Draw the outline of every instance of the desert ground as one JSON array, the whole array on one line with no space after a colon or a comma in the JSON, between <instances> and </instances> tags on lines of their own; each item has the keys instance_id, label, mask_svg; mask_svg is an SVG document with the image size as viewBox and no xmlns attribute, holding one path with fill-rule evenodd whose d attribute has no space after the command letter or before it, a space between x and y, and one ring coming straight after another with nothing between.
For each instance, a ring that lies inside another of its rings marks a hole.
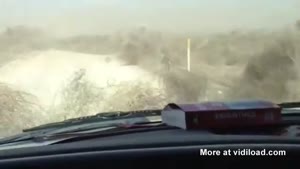
<instances>
[{"instance_id":1,"label":"desert ground","mask_svg":"<svg viewBox=\"0 0 300 169\"><path fill-rule=\"evenodd\" d=\"M90 115L101 112L120 110L124 111L142 109L163 108L168 102L187 103L205 101L226 101L252 99L263 99L277 102L296 101L300 99L299 81L300 63L299 57L300 43L300 32L296 29L269 31L235 31L210 35L196 34L177 34L150 30L144 27L135 28L130 31L101 35L81 35L64 38L51 37L44 32L35 30L31 28L19 26L10 28L0 33L0 108L0 136L6 136L20 132L25 128L75 117ZM191 69L187 71L187 38L191 40L190 52L191 60L190 59ZM167 62L162 61L164 57L168 58Z\"/></svg>"}]
</instances>

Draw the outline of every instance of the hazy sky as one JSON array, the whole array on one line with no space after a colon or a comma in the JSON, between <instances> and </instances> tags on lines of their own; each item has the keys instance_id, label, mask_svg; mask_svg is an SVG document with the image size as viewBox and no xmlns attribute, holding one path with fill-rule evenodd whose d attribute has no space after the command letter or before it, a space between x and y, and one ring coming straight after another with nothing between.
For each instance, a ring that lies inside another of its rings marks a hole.
<instances>
[{"instance_id":1,"label":"hazy sky","mask_svg":"<svg viewBox=\"0 0 300 169\"><path fill-rule=\"evenodd\" d=\"M300 0L0 0L0 28L4 28L11 25L27 25L43 27L55 32L64 34L68 33L91 32L100 32L113 31L143 24L152 28L173 31L198 31L202 32L225 31L240 28L276 28L293 24L296 19L300 19Z\"/></svg>"}]
</instances>

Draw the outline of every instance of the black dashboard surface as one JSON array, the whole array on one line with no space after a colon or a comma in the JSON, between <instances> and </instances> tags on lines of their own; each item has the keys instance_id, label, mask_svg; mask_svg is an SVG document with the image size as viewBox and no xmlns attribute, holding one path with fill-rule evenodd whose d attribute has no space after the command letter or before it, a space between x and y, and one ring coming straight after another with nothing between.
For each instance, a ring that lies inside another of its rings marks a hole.
<instances>
[{"instance_id":1,"label":"black dashboard surface","mask_svg":"<svg viewBox=\"0 0 300 169\"><path fill-rule=\"evenodd\" d=\"M152 168L186 168L192 166L188 168L219 168L217 169L237 168L299 168L298 162L300 151L300 139L296 137L268 136L232 135L221 135L213 134L207 131L186 131L178 129L152 131L141 133L135 133L77 141L46 146L5 150L0 151L0 168L42 168L46 169L69 168L80 169L91 168ZM200 149L221 150L232 149L230 150L244 149L261 150L262 148L269 150L286 150L286 156L266 158L262 157L247 157L239 156L232 158L219 158L219 156L200 156Z\"/></svg>"},{"instance_id":2,"label":"black dashboard surface","mask_svg":"<svg viewBox=\"0 0 300 169\"><path fill-rule=\"evenodd\" d=\"M281 136L239 135L219 135L211 133L207 131L187 131L179 129L170 129L168 130L162 130L139 133L135 133L105 137L96 138L66 143L62 143L46 146L3 150L0 151L0 160L4 159L34 156L54 155L84 152L121 150L129 149L150 148L181 146L209 145L226 144L290 144L299 145L300 141L300 138L296 137Z\"/></svg>"}]
</instances>

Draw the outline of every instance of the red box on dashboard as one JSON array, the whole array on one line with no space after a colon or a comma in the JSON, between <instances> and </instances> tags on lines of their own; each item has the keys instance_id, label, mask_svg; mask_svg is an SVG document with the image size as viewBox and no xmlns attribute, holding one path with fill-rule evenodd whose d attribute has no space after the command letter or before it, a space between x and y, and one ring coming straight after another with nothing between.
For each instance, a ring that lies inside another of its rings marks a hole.
<instances>
[{"instance_id":1,"label":"red box on dashboard","mask_svg":"<svg viewBox=\"0 0 300 169\"><path fill-rule=\"evenodd\" d=\"M271 102L265 101L242 101L238 102L207 102L196 104L169 104L163 109L162 114L162 122L168 125L179 127L185 129L217 128L236 127L244 127L266 125L270 125L279 124L281 121L281 107Z\"/></svg>"}]
</instances>

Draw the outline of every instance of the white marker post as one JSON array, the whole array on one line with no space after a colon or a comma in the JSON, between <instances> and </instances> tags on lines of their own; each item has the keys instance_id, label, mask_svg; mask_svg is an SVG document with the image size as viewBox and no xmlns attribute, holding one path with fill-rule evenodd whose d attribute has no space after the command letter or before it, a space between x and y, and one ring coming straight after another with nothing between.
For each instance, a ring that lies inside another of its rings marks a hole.
<instances>
[{"instance_id":1,"label":"white marker post","mask_svg":"<svg viewBox=\"0 0 300 169\"><path fill-rule=\"evenodd\" d=\"M188 38L187 41L187 69L189 73L191 71L190 58L190 38Z\"/></svg>"}]
</instances>

